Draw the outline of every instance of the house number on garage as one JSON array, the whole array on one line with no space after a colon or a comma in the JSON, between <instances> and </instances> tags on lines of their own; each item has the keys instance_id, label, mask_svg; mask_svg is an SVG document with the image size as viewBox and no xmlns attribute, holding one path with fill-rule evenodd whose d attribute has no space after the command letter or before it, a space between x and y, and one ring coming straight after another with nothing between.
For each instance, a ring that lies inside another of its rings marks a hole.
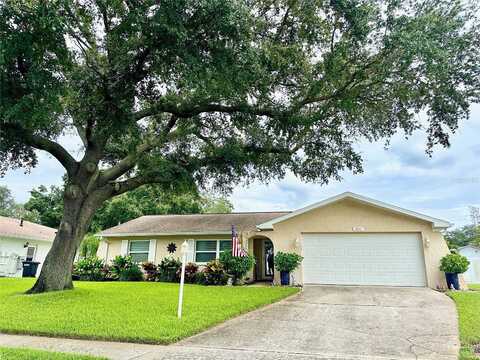
<instances>
[{"instance_id":1,"label":"house number on garage","mask_svg":"<svg viewBox=\"0 0 480 360\"><path fill-rule=\"evenodd\" d=\"M365 227L361 226L354 226L356 227L352 227L352 231L357 232L361 232L365 231Z\"/></svg>"}]
</instances>

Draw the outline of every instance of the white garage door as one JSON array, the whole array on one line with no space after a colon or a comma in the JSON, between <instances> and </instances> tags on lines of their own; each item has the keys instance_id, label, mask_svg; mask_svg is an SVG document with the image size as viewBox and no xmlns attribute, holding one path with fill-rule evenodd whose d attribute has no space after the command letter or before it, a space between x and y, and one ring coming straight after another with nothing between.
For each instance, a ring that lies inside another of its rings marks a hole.
<instances>
[{"instance_id":1,"label":"white garage door","mask_svg":"<svg viewBox=\"0 0 480 360\"><path fill-rule=\"evenodd\" d=\"M304 258L303 263L304 283L309 284L375 285L410 286L426 286L425 268L421 241L419 235L411 233L393 234L382 233L380 234L304 234L303 250Z\"/></svg>"}]
</instances>

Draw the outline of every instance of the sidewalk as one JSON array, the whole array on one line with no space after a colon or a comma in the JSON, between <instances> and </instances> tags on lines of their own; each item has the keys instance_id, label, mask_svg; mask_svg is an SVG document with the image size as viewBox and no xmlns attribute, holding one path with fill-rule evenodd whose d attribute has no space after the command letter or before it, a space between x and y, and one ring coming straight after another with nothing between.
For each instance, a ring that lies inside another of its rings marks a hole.
<instances>
[{"instance_id":1,"label":"sidewalk","mask_svg":"<svg viewBox=\"0 0 480 360\"><path fill-rule=\"evenodd\" d=\"M399 360L399 357L390 357L342 356L331 354L324 354L289 352L277 351L273 349L269 351L263 351L247 349L194 347L181 345L172 345L168 346L126 343L68 339L31 336L0 334L0 347L25 348L79 354L103 357L114 360L179 360L183 359L198 360L291 360Z\"/></svg>"}]
</instances>

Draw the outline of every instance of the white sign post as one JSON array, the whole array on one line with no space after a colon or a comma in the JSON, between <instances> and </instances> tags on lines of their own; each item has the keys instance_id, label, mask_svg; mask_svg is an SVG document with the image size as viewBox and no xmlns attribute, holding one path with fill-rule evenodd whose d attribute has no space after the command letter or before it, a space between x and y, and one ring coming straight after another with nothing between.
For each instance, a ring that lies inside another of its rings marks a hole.
<instances>
[{"instance_id":1,"label":"white sign post","mask_svg":"<svg viewBox=\"0 0 480 360\"><path fill-rule=\"evenodd\" d=\"M181 276L180 280L179 297L178 308L177 315L178 313L178 317L180 320L182 316L183 294L185 275L185 270L187 253L188 249L188 245L187 241L183 241L185 242L181 245L182 263Z\"/></svg>"}]
</instances>

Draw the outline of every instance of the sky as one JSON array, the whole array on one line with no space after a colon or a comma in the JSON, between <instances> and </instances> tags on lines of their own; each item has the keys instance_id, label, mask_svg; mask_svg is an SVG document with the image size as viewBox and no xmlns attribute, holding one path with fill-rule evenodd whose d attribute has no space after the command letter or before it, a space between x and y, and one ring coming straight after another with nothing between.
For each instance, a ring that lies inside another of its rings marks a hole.
<instances>
[{"instance_id":1,"label":"sky","mask_svg":"<svg viewBox=\"0 0 480 360\"><path fill-rule=\"evenodd\" d=\"M396 135L386 150L383 142L375 143L362 143L357 146L362 155L364 163L364 173L355 175L345 171L342 181L333 181L327 185L322 185L302 182L290 174L285 179L267 184L254 183L247 187L243 186L236 187L230 197L236 211L261 211L294 210L343 192L349 191L395 205L449 221L456 227L470 223L469 206L480 206L480 105L472 106L470 119L461 123L459 129L451 138L451 147L447 149L436 148L431 158L425 154L426 134L420 130L407 140L400 134ZM21 170L9 171L5 177L0 179L0 185L6 185L12 192L17 202L24 202L28 199L30 190L41 185L60 185L62 180L63 170L53 158L41 152L39 159L39 165L28 174ZM76 147L69 136L62 140L67 148Z\"/></svg>"}]
</instances>

